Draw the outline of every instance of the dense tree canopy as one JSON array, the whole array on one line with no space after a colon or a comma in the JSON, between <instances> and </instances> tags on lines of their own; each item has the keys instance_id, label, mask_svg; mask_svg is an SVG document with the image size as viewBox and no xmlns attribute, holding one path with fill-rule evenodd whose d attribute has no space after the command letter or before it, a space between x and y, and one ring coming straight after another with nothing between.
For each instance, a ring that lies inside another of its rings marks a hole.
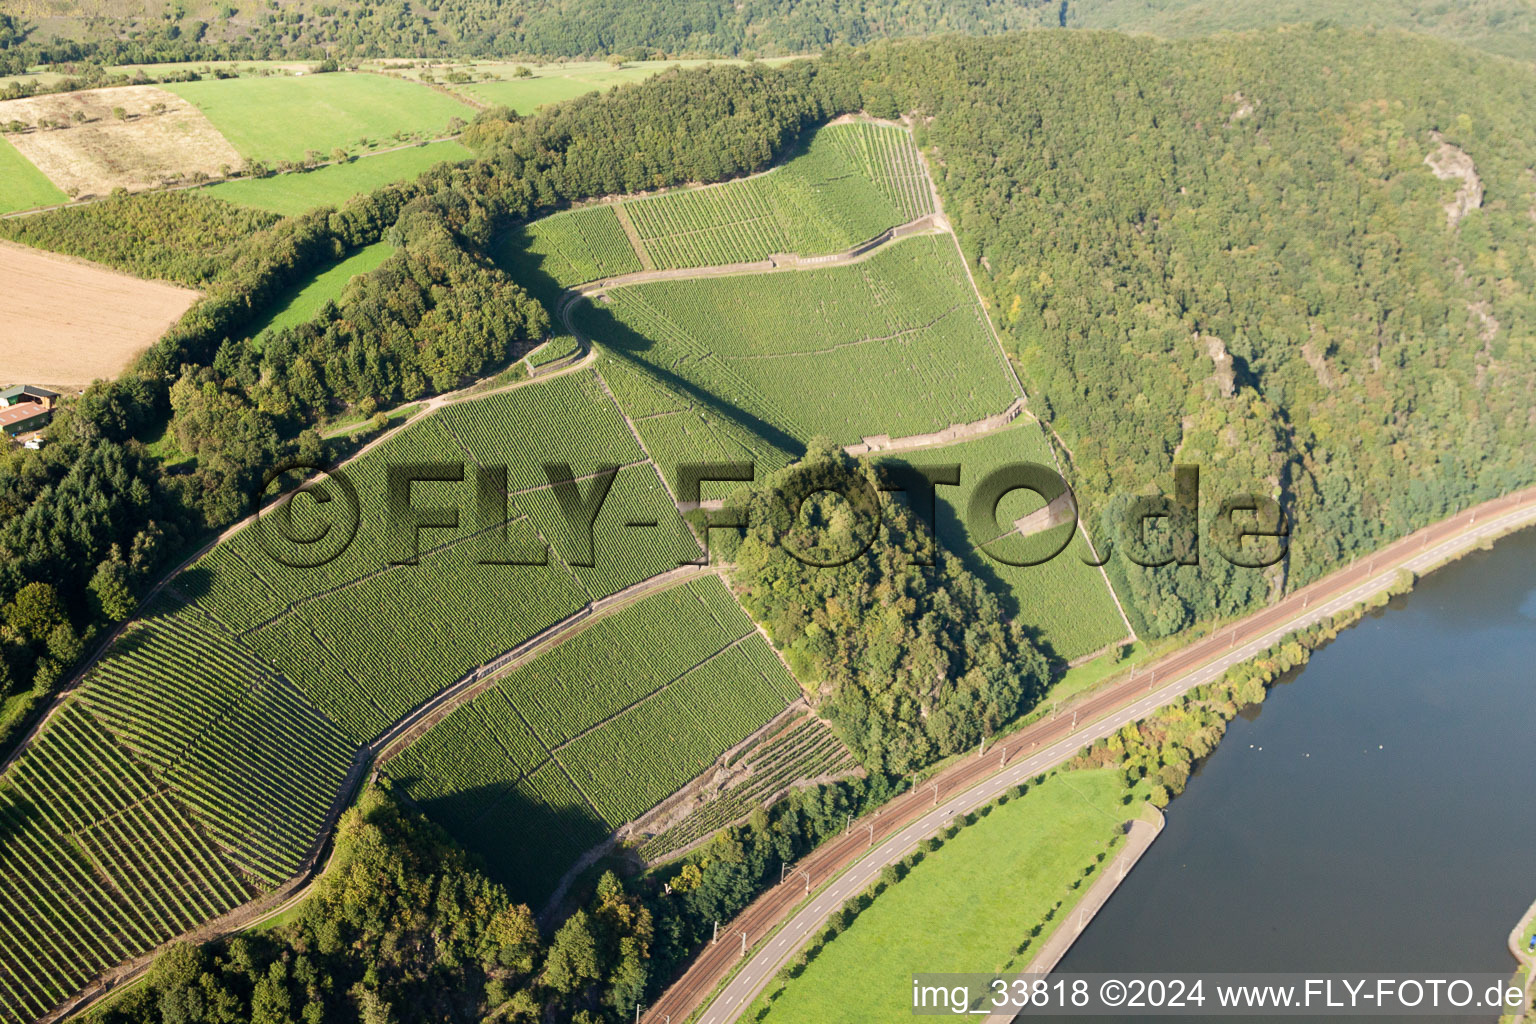
<instances>
[{"instance_id":1,"label":"dense tree canopy","mask_svg":"<svg viewBox=\"0 0 1536 1024\"><path fill-rule=\"evenodd\" d=\"M0 16L0 71L17 72L32 64L88 61L125 64L233 58L325 59L329 58L459 56L546 57L637 56L730 56L816 53L834 46L858 46L886 38L953 33L989 35L1025 28L1101 28L1179 36L1325 21L1347 26L1413 29L1526 60L1536 56L1536 14L1524 0L1463 0L1457 3L1426 4L1415 0L936 0L867 0L856 5L830 0L578 0L534 0L513 5L489 0L458 0L417 5L356 0L301 0L278 7L243 10L236 5L195 8L169 3L111 17L86 4L53 3L50 26L75 28L64 41L18 17Z\"/></svg>"},{"instance_id":2,"label":"dense tree canopy","mask_svg":"<svg viewBox=\"0 0 1536 1024\"><path fill-rule=\"evenodd\" d=\"M743 506L749 524L744 539L734 548L731 581L750 613L763 624L802 682L822 692L821 710L866 767L899 775L972 745L1021 712L1042 692L1048 675L1046 659L1030 642L1021 623L1005 621L996 596L952 554L937 550L931 533L907 504L893 501L866 507L841 495L877 495L880 482L874 471L825 443L814 444L804 460L767 480ZM797 519L793 514L798 497L805 497ZM831 488L807 495L810 485Z\"/></svg>"}]
</instances>

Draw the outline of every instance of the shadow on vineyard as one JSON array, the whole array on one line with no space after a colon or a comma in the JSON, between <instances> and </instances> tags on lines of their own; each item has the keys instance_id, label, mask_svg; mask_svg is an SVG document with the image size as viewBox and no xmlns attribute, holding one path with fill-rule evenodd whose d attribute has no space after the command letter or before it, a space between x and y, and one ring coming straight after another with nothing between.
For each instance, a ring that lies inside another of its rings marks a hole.
<instances>
[{"instance_id":1,"label":"shadow on vineyard","mask_svg":"<svg viewBox=\"0 0 1536 1024\"><path fill-rule=\"evenodd\" d=\"M972 543L964 527L959 498L969 491L955 488L935 489L933 525L941 549L957 557L965 569L980 579L991 593L996 596L1009 619L1019 619L1023 611L1020 598L1010 583L997 570L997 565ZM1067 660L1058 653L1037 626L1030 624L1028 616L1024 616L1024 627L1027 639L1050 660L1053 666L1064 664ZM879 465L911 473L920 473L920 467L914 462L895 456L879 458ZM980 475L977 468L968 469L962 461L961 466L961 483L966 487L974 486ZM1033 454L1022 450L1019 461L1028 461ZM1070 552L1063 552L1059 558L1071 557Z\"/></svg>"},{"instance_id":2,"label":"shadow on vineyard","mask_svg":"<svg viewBox=\"0 0 1536 1024\"><path fill-rule=\"evenodd\" d=\"M417 807L470 853L477 866L507 889L514 900L538 909L549 899L564 872L588 850L608 837L609 829L587 805L556 806L523 793L520 788L534 773L524 776L517 787L484 785L458 790L446 798L412 801L406 795L413 786L432 781L419 776L391 771L394 793L402 800ZM465 814L463 808L476 808L478 813Z\"/></svg>"},{"instance_id":3,"label":"shadow on vineyard","mask_svg":"<svg viewBox=\"0 0 1536 1024\"><path fill-rule=\"evenodd\" d=\"M497 266L545 306L550 315L552 327L557 330L556 315L564 288L543 266L550 257L532 250L533 237L528 230L529 224L523 224L512 229L492 246L489 255Z\"/></svg>"},{"instance_id":4,"label":"shadow on vineyard","mask_svg":"<svg viewBox=\"0 0 1536 1024\"><path fill-rule=\"evenodd\" d=\"M643 373L657 379L667 387L700 406L710 410L783 451L797 457L805 453L805 445L801 440L713 392L704 390L688 379L646 358L643 354L659 347L659 343L639 333L613 316L610 312L589 299L577 313L583 332L611 354L632 364Z\"/></svg>"}]
</instances>

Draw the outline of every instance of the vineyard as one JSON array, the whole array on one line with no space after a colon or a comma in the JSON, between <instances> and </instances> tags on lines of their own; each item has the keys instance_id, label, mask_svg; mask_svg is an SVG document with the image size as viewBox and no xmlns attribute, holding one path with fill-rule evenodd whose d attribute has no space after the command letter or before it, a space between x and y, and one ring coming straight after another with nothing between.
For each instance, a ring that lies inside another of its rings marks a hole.
<instances>
[{"instance_id":1,"label":"vineyard","mask_svg":"<svg viewBox=\"0 0 1536 1024\"><path fill-rule=\"evenodd\" d=\"M878 433L899 436L922 433L996 414L1016 399L1013 383L950 241L939 234L906 239L857 264L820 270L654 283L611 290L608 305L586 305L577 310L585 331L616 358L694 395L718 414L782 449L821 434L847 444Z\"/></svg>"},{"instance_id":2,"label":"vineyard","mask_svg":"<svg viewBox=\"0 0 1536 1024\"><path fill-rule=\"evenodd\" d=\"M777 714L800 692L716 577L709 576L653 595L601 619L542 656L516 669L492 688L460 708L390 762L388 772L426 812L490 863L493 871L523 899L542 900L575 856L685 784L729 748ZM506 836L542 836L533 854Z\"/></svg>"},{"instance_id":3,"label":"vineyard","mask_svg":"<svg viewBox=\"0 0 1536 1024\"><path fill-rule=\"evenodd\" d=\"M761 261L774 254L823 255L847 250L892 228L934 212L930 185L917 150L906 129L860 122L826 126L815 132L803 150L772 171L720 184L682 189L564 212L530 223L512 234L499 253L499 261L513 276L549 304L561 289L646 269L678 269Z\"/></svg>"},{"instance_id":4,"label":"vineyard","mask_svg":"<svg viewBox=\"0 0 1536 1024\"><path fill-rule=\"evenodd\" d=\"M760 477L787 464L790 457L785 448L770 443L739 419L719 410L714 403L703 398L691 399L668 386L656 372L618 352L604 351L598 370L608 383L621 407L626 411L652 459L674 491L679 487L677 467L686 464L752 461Z\"/></svg>"},{"instance_id":5,"label":"vineyard","mask_svg":"<svg viewBox=\"0 0 1536 1024\"><path fill-rule=\"evenodd\" d=\"M889 229L933 212L931 192L917 151L907 130L865 123L826 126L815 133L805 151L769 173L721 185L623 201L623 208L633 222L647 256L657 268L668 269L757 261L779 252L808 256L844 251Z\"/></svg>"},{"instance_id":6,"label":"vineyard","mask_svg":"<svg viewBox=\"0 0 1536 1024\"><path fill-rule=\"evenodd\" d=\"M562 288L617 275L640 271L643 267L613 207L609 205L597 205L569 211L535 221L513 232L502 245L498 253L498 261L512 276L549 305Z\"/></svg>"},{"instance_id":7,"label":"vineyard","mask_svg":"<svg viewBox=\"0 0 1536 1024\"><path fill-rule=\"evenodd\" d=\"M119 640L0 781L0 940L0 1021L30 1021L79 989L95 974L237 907L292 875L319 839L327 813L344 786L355 753L343 735L290 686L197 609L165 602Z\"/></svg>"},{"instance_id":8,"label":"vineyard","mask_svg":"<svg viewBox=\"0 0 1536 1024\"><path fill-rule=\"evenodd\" d=\"M987 556L978 546L1017 561L1039 553L1017 537L1006 540L971 535L963 518L974 486L996 467L1013 462L1032 462L1055 468L1040 426L1028 420L996 434L901 457L915 465L960 464L961 486L938 488L936 523L941 544L984 578L999 584L993 588L1003 601L1006 613L1040 630L1043 640L1065 662L1098 650L1129 634L1101 572L1084 560L1092 557L1081 537L1075 537L1060 555L1040 565L1012 566ZM1005 527L1044 504L1038 496L1020 491L1003 498L996 517Z\"/></svg>"},{"instance_id":9,"label":"vineyard","mask_svg":"<svg viewBox=\"0 0 1536 1024\"><path fill-rule=\"evenodd\" d=\"M775 733L739 755L739 759L726 766L740 773L726 789L710 798L682 820L644 842L638 849L645 861L654 863L746 816L792 785L814 779L837 778L857 769L853 756L819 717L807 711Z\"/></svg>"},{"instance_id":10,"label":"vineyard","mask_svg":"<svg viewBox=\"0 0 1536 1024\"><path fill-rule=\"evenodd\" d=\"M566 359L574 358L580 354L580 345L574 336L567 334L557 334L528 355L527 362L532 369L538 370Z\"/></svg>"},{"instance_id":11,"label":"vineyard","mask_svg":"<svg viewBox=\"0 0 1536 1024\"><path fill-rule=\"evenodd\" d=\"M341 555L314 569L291 568L275 561L257 527L248 527L217 547L178 580L180 586L293 681L358 743L370 740L449 683L600 598L698 557L698 547L597 375L582 371L449 407L392 437L346 469L361 513L355 539ZM413 506L458 508L459 526L419 530L417 564L394 565L412 552L411 531L392 522L387 503L389 466L430 463L464 464L463 481L423 481L412 486ZM593 524L590 550L580 529L568 523L545 467L567 465L582 495L591 495L593 474L604 464L621 467ZM318 529L304 517L329 511L308 498L292 505L295 535ZM490 506L483 505L477 474L481 466L491 473Z\"/></svg>"}]
</instances>

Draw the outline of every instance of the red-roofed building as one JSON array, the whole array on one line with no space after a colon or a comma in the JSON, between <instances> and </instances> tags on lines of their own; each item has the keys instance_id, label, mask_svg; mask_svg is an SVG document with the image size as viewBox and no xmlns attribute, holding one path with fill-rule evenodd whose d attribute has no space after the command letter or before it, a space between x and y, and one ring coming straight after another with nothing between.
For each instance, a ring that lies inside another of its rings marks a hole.
<instances>
[{"instance_id":1,"label":"red-roofed building","mask_svg":"<svg viewBox=\"0 0 1536 1024\"><path fill-rule=\"evenodd\" d=\"M46 389L24 384L0 390L0 432L12 437L40 429L50 422L59 394Z\"/></svg>"}]
</instances>

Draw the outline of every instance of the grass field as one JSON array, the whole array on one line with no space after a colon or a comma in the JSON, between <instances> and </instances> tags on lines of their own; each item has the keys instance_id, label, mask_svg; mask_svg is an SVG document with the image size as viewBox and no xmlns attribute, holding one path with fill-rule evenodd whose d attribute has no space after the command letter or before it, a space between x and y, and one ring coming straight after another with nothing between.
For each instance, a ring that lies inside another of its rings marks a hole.
<instances>
[{"instance_id":1,"label":"grass field","mask_svg":"<svg viewBox=\"0 0 1536 1024\"><path fill-rule=\"evenodd\" d=\"M903 436L928 432L1000 413L1016 399L1013 384L964 275L963 267L948 237L927 235L906 239L856 264L828 269L653 283L610 290L608 304L583 304L576 313L585 333L615 357L628 361L783 449L822 434L846 445L872 435Z\"/></svg>"},{"instance_id":2,"label":"grass field","mask_svg":"<svg viewBox=\"0 0 1536 1024\"><path fill-rule=\"evenodd\" d=\"M383 263L395 250L386 242L379 242L360 249L338 263L315 275L308 281L291 289L272 303L267 317L252 328L250 333L253 338L266 331L295 326L313 318L327 301L337 301L353 277L370 272Z\"/></svg>"},{"instance_id":3,"label":"grass field","mask_svg":"<svg viewBox=\"0 0 1536 1024\"><path fill-rule=\"evenodd\" d=\"M396 133L422 133L433 138L443 133L449 120L456 116L468 120L474 114L473 108L417 84L375 74L334 73L292 77L248 78L172 84L164 87L196 105L243 157L267 162L302 159L309 149L327 155L337 146L358 153L361 139L369 139L374 148L389 148Z\"/></svg>"},{"instance_id":4,"label":"grass field","mask_svg":"<svg viewBox=\"0 0 1536 1024\"><path fill-rule=\"evenodd\" d=\"M320 206L338 206L357 194L371 192L389 183L412 179L439 162L465 160L471 156L470 151L456 142L445 141L362 157L345 164L325 166L309 172L277 175L258 179L238 179L209 186L210 194L237 204L285 215L295 215Z\"/></svg>"},{"instance_id":5,"label":"grass field","mask_svg":"<svg viewBox=\"0 0 1536 1024\"><path fill-rule=\"evenodd\" d=\"M1126 821L1135 819L1140 803L1124 804L1127 791L1118 770L1105 769L1058 774L1020 798L1012 799L954 837L912 869L910 875L878 897L771 1001L760 998L742 1019L777 1024L871 1024L911 1017L913 970L931 972L990 972L1026 963L1029 955L1018 948L1058 900L1064 903L1051 924L1060 925L1087 886L1070 888ZM1049 924L1029 948L1038 948L1053 928Z\"/></svg>"},{"instance_id":6,"label":"grass field","mask_svg":"<svg viewBox=\"0 0 1536 1024\"><path fill-rule=\"evenodd\" d=\"M42 172L23 156L5 138L0 138L0 214L66 202L68 197L47 178Z\"/></svg>"},{"instance_id":7,"label":"grass field","mask_svg":"<svg viewBox=\"0 0 1536 1024\"><path fill-rule=\"evenodd\" d=\"M971 532L964 516L976 484L995 468L1009 463L1032 462L1049 467L1053 465L1038 423L1026 420L998 433L957 444L889 457L920 466L958 464L961 468L961 486L937 488L936 524L941 543L988 583L1003 600L1007 614L1034 627L1060 660L1069 661L1126 637L1128 632L1099 569L1085 563L1086 547L1080 537L1074 537L1060 555L1040 565L1012 566L989 556L978 548L1017 562L1044 555L1043 545L1060 537L1066 526L1058 527L1030 542L1016 536L1005 541ZM1024 490L1006 496L997 509L997 519L1004 527L1043 504L1042 498Z\"/></svg>"},{"instance_id":8,"label":"grass field","mask_svg":"<svg viewBox=\"0 0 1536 1024\"><path fill-rule=\"evenodd\" d=\"M574 859L620 824L639 815L699 774L720 754L777 714L800 691L716 577L709 576L649 597L607 617L516 671L444 720L389 764L388 772L426 812L486 860L493 874L512 888L515 898L541 903Z\"/></svg>"}]
</instances>

